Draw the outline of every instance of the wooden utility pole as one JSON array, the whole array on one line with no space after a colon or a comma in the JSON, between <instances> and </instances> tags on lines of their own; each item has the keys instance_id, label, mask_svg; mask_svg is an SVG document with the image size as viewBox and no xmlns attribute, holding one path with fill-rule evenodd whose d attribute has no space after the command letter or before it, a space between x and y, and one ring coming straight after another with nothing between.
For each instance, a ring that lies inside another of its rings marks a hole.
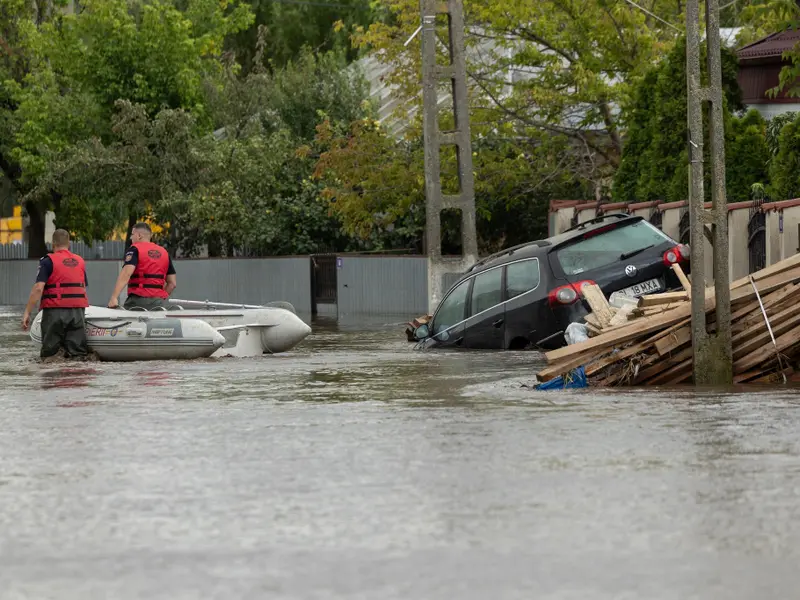
<instances>
[{"instance_id":1,"label":"wooden utility pole","mask_svg":"<svg viewBox=\"0 0 800 600\"><path fill-rule=\"evenodd\" d=\"M686 24L687 38L687 82L690 174L689 197L690 219L692 332L694 384L699 385L724 385L732 383L732 365L728 218L725 179L725 160L718 0L705 0L708 80L708 87L701 87L699 0L687 0ZM706 327L705 304L704 241L706 224L712 225L713 243L713 271L716 302L716 332L710 335ZM710 211L706 210L704 200L703 103L708 103L712 197L713 205Z\"/></svg>"},{"instance_id":2,"label":"wooden utility pole","mask_svg":"<svg viewBox=\"0 0 800 600\"><path fill-rule=\"evenodd\" d=\"M473 171L466 78L466 66L464 40L464 21L462 0L421 0L422 29L422 70L424 125L424 152L426 203L426 242L428 258L428 280L429 312L433 312L447 290L444 284L447 273L462 273L477 261L477 245ZM461 209L462 256L456 259L443 259L441 251L441 211L450 208ZM459 189L457 195L442 195L440 150L442 145L455 145L457 153ZM453 131L440 131L438 118L439 102L438 91L441 81L450 81L455 126ZM436 15L445 15L448 23L448 38L445 42L449 52L449 65L438 65L436 58Z\"/></svg>"}]
</instances>

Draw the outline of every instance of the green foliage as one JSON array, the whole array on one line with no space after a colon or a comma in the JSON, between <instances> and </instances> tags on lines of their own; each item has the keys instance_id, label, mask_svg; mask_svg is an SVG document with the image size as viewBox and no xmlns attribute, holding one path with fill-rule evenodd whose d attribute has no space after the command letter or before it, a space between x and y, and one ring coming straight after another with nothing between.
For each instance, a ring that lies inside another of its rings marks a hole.
<instances>
[{"instance_id":1,"label":"green foliage","mask_svg":"<svg viewBox=\"0 0 800 600\"><path fill-rule=\"evenodd\" d=\"M684 40L679 40L671 52L648 72L637 87L620 168L614 177L613 196L615 201L632 202L653 200L672 201L685 201L688 193L688 151L687 95ZM730 121L730 111L742 109L741 94L736 77L737 73L736 58L730 51L722 50L722 72L725 121ZM727 180L734 186L745 186L728 189L729 198L749 195L749 187L754 181L744 182L745 174L752 171L745 169L740 175L735 172L741 166L733 162L730 155L726 158ZM708 140L708 119L704 118L704 149L707 159L710 146ZM732 130L729 126L726 130L726 143L731 141ZM745 127L753 124L754 117L749 116ZM710 186L706 185L705 190L710 199ZM700 61L705 64L704 55Z\"/></svg>"},{"instance_id":2,"label":"green foliage","mask_svg":"<svg viewBox=\"0 0 800 600\"><path fill-rule=\"evenodd\" d=\"M316 53L326 53L332 50L340 50L346 53L347 61L353 60L358 52L348 43L348 33L355 28L368 26L376 16L369 0L340 0L330 3L338 6L276 2L272 0L247 0L255 17L252 25L247 29L227 38L225 48L234 52L238 63L242 65L244 72L248 73L258 65L280 69L300 55L304 47L310 48ZM264 51L259 58L255 51L258 31L262 26L267 33Z\"/></svg>"},{"instance_id":3,"label":"green foliage","mask_svg":"<svg viewBox=\"0 0 800 600\"><path fill-rule=\"evenodd\" d=\"M770 154L766 138L766 123L758 111L751 109L741 117L732 117L727 121L725 150L726 154L726 189L728 202L739 202L751 200L751 192L753 184L760 183L765 184L768 180L768 165Z\"/></svg>"},{"instance_id":4,"label":"green foliage","mask_svg":"<svg viewBox=\"0 0 800 600\"><path fill-rule=\"evenodd\" d=\"M544 136L563 136L574 142L573 152L581 158L571 163L581 165L578 175L598 186L618 166L622 149L621 134L628 121L633 87L651 65L673 46L676 32L624 0L544 0L535 2L466 0L467 45L470 49L467 67L473 91L470 98L473 127L477 133L491 130L496 124L509 123L533 145ZM401 119L409 108L419 107L420 36L407 47L403 45L419 24L419 4L417 0L388 0L384 5L391 11L392 19L376 23L353 37L357 46L380 52L380 60L394 68L386 77L386 84L395 86L401 101L397 110ZM662 19L681 27L682 3L656 0L647 7ZM443 23L436 32L443 41L448 38ZM510 84L507 73L515 74ZM439 48L439 60L446 60Z\"/></svg>"},{"instance_id":5,"label":"green foliage","mask_svg":"<svg viewBox=\"0 0 800 600\"><path fill-rule=\"evenodd\" d=\"M391 232L398 247L422 247L425 209L424 155L421 140L397 141L388 136L375 120L367 119L353 123L349 128L332 126L328 121L320 125L315 148L320 154L314 176L325 183L323 194L349 233L367 241ZM576 166L566 138L544 136L535 144L528 144L528 136L515 136L512 126L505 126L498 133L478 137L474 144L475 191L479 247L482 252L490 252L547 235L547 219L549 198L586 198L587 188L578 183L573 173ZM458 251L455 226L443 217L442 249L444 253ZM455 156L445 154L442 160L443 187L450 185L457 172Z\"/></svg>"},{"instance_id":6,"label":"green foliage","mask_svg":"<svg viewBox=\"0 0 800 600\"><path fill-rule=\"evenodd\" d=\"M321 199L321 187L310 178L315 161L297 149L304 144L303 134L313 135L312 117L315 106L324 106L330 114L343 119L360 118L365 110L363 89L352 75L335 68L340 57L311 55L272 75L256 71L241 79L232 68L206 88L207 95L200 114L207 116L214 131L201 125L197 110L164 108L153 114L148 104L117 101L108 135L78 142L58 153L36 193L44 195L52 188L63 196L59 220L83 235L98 235L104 227L106 234L126 216L134 220L146 216L168 227L165 243L190 255L206 244L212 254L290 254L344 249L349 242L338 221L329 214L328 203ZM92 229L81 225L80 218L94 223ZM106 205L109 218L100 213ZM288 97L292 85L296 98Z\"/></svg>"},{"instance_id":7,"label":"green foliage","mask_svg":"<svg viewBox=\"0 0 800 600\"><path fill-rule=\"evenodd\" d=\"M771 184L767 189L769 194L772 198L784 200L800 197L800 115L792 121L784 125L779 135L778 151L771 162L769 171Z\"/></svg>"},{"instance_id":8,"label":"green foliage","mask_svg":"<svg viewBox=\"0 0 800 600\"><path fill-rule=\"evenodd\" d=\"M307 140L313 139L321 113L335 122L351 122L359 118L369 108L364 104L369 92L368 86L360 73L354 66L348 67L343 52L331 52L324 54L315 54L306 46L300 52L296 59L289 61L285 67L277 71L273 76L268 105L295 136Z\"/></svg>"}]
</instances>

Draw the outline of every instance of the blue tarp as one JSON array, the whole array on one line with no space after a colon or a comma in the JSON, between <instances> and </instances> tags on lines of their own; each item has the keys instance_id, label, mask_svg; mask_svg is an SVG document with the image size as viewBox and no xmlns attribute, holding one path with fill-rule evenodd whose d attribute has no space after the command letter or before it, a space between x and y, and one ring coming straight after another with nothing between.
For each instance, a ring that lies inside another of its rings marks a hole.
<instances>
[{"instance_id":1,"label":"blue tarp","mask_svg":"<svg viewBox=\"0 0 800 600\"><path fill-rule=\"evenodd\" d=\"M587 381L584 367L581 366L567 373L566 377L560 376L546 382L538 384L535 389L539 390L567 389L574 388L583 388L587 387Z\"/></svg>"}]
</instances>

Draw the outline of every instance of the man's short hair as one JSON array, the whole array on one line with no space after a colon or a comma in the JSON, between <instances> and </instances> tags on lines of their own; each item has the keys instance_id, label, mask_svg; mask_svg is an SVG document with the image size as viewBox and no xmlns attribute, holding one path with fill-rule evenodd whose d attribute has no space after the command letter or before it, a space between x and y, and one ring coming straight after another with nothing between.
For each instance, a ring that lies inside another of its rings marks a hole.
<instances>
[{"instance_id":1,"label":"man's short hair","mask_svg":"<svg viewBox=\"0 0 800 600\"><path fill-rule=\"evenodd\" d=\"M52 245L59 247L66 247L69 245L70 237L69 232L64 229L56 229L53 234L52 239Z\"/></svg>"},{"instance_id":2,"label":"man's short hair","mask_svg":"<svg viewBox=\"0 0 800 600\"><path fill-rule=\"evenodd\" d=\"M152 234L152 230L151 228L147 223L143 222L138 222L140 223L136 223L133 227L134 230L143 230L147 232L148 234Z\"/></svg>"}]
</instances>

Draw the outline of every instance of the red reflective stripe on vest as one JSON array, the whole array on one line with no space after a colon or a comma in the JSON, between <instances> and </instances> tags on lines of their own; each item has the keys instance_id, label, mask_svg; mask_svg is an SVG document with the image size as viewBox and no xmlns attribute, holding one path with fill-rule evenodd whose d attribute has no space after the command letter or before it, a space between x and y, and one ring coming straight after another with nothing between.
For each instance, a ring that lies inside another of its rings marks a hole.
<instances>
[{"instance_id":1,"label":"red reflective stripe on vest","mask_svg":"<svg viewBox=\"0 0 800 600\"><path fill-rule=\"evenodd\" d=\"M85 286L86 273L84 260L80 257L66 250L60 250L53 253L48 254L53 264L53 271L45 284L40 308L85 308L89 306Z\"/></svg>"},{"instance_id":2,"label":"red reflective stripe on vest","mask_svg":"<svg viewBox=\"0 0 800 600\"><path fill-rule=\"evenodd\" d=\"M138 252L138 263L128 283L128 294L143 297L156 297L165 299L169 297L164 288L169 262L169 255L164 248L151 242L138 242L132 245Z\"/></svg>"}]
</instances>

